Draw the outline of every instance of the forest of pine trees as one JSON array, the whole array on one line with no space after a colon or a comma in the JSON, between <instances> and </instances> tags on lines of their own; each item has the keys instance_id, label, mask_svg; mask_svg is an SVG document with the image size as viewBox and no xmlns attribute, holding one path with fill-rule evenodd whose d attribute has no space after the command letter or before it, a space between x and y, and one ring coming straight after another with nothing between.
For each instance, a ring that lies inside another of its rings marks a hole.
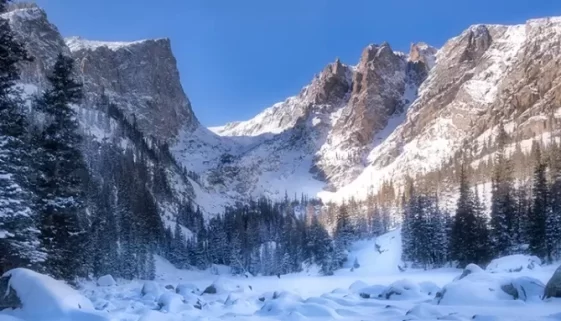
<instances>
[{"instance_id":1,"label":"forest of pine trees","mask_svg":"<svg viewBox=\"0 0 561 321\"><path fill-rule=\"evenodd\" d=\"M549 263L561 258L561 183L561 145L553 139L547 144L547 152L543 145L534 140L527 162L533 164L533 174L530 180L522 176L516 181L511 157L507 156L505 151L508 137L503 127L499 126L497 147L492 171L490 207L488 213L476 184L469 179L476 176L467 156L462 157L457 173L458 189L458 196L454 213L446 213L439 209L436 193L417 189L411 184L406 197L404 192L403 201L404 206L402 230L403 260L419 267L437 267L449 264L463 266L472 263L484 265L494 258L512 254L527 254L534 255Z\"/></svg>"}]
</instances>

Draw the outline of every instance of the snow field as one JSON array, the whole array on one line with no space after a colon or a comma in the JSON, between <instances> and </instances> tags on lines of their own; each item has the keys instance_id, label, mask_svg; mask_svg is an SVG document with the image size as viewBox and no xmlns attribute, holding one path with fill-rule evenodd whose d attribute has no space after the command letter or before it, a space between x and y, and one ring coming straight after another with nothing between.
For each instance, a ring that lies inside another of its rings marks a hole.
<instances>
[{"instance_id":1,"label":"snow field","mask_svg":"<svg viewBox=\"0 0 561 321\"><path fill-rule=\"evenodd\" d=\"M538 266L532 257L520 255L501 258L493 261L486 270L472 264L465 269L406 270L402 273L397 266L401 264L399 231L396 230L373 240L355 242L349 254L349 261L358 260L361 268L351 270L350 266L339 270L332 276L320 276L314 266L300 273L271 277L231 276L227 267L216 266L206 271L178 270L162 258L157 258L157 276L155 281L135 281L115 280L109 276L104 276L95 281L84 281L77 291L59 281L25 269L17 269L10 272L10 283L22 301L23 309L0 311L0 321L79 320L151 321L170 320L293 320L302 321L325 320L521 320L561 320L561 299L542 300L543 288L557 266Z\"/></svg>"}]
</instances>

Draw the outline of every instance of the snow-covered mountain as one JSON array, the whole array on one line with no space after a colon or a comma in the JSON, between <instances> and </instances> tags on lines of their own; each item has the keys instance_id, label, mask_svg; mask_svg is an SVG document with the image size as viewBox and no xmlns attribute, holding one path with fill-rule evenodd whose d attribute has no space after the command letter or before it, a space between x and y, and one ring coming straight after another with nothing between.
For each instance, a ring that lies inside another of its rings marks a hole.
<instances>
[{"instance_id":1,"label":"snow-covered mountain","mask_svg":"<svg viewBox=\"0 0 561 321\"><path fill-rule=\"evenodd\" d=\"M480 154L484 142L488 142L497 125L502 121L517 141L529 141L535 137L547 138L559 116L560 98L559 81L559 45L561 38L561 18L545 18L529 21L523 25L506 26L498 25L475 25L450 40L439 51L425 44L413 44L409 54L394 52L388 44L367 46L357 66L347 66L338 61L330 65L296 96L274 105L250 120L233 123L213 129L217 134L227 137L269 137L263 144L255 146L251 153L264 149L268 151L261 164L267 178L276 170L279 177L297 176L299 181L322 182L324 188L317 193L325 200L336 200L351 197L364 197L369 190L377 190L384 181L391 180L398 183L406 176L436 170L459 150L465 141L477 142ZM275 181L269 180L264 190L282 192L286 185L275 185ZM321 183L306 185L306 191L319 187ZM246 154L240 156L238 162L243 164ZM298 172L294 170L294 164L299 164ZM296 182L296 187L305 185Z\"/></svg>"},{"instance_id":2,"label":"snow-covered mountain","mask_svg":"<svg viewBox=\"0 0 561 321\"><path fill-rule=\"evenodd\" d=\"M36 61L23 68L23 81L28 89L40 88L44 85L46 72L60 51L75 58L85 87L87 108L95 105L104 93L149 139L166 144L181 167L195 175L176 185L209 213L219 213L223 207L236 201L265 194L272 197L284 197L285 193L317 195L326 200L338 200L353 196L361 198L370 190L376 191L383 181L390 180L399 183L405 176L434 170L460 149L464 141L487 142L498 123L503 121L518 141L547 136L552 130L561 101L559 44L561 40L561 18L549 18L533 20L517 26L483 25L472 26L438 50L424 43L412 44L409 53L395 52L388 43L368 45L355 66L336 60L325 67L300 93L266 109L252 119L207 129L199 123L181 86L169 39L144 40L125 43L93 41L75 37L63 39L57 29L48 20L45 12L35 6L23 6L6 14L17 34L24 40ZM85 121L86 130L97 132L96 126ZM181 176L177 169L169 169L177 177Z\"/></svg>"}]
</instances>

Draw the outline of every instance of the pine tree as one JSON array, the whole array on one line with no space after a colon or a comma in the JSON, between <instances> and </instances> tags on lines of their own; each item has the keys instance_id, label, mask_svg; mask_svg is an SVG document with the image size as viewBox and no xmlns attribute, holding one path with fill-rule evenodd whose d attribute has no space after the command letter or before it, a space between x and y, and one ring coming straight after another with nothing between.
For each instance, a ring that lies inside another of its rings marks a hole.
<instances>
[{"instance_id":1,"label":"pine tree","mask_svg":"<svg viewBox=\"0 0 561 321\"><path fill-rule=\"evenodd\" d=\"M45 254L40 242L36 213L32 208L31 200L33 196L29 178L31 174L30 162L31 148L28 142L28 126L24 103L21 99L20 93L15 86L15 82L19 79L17 64L25 61L30 60L22 44L15 40L14 36L7 20L0 18L0 74L0 272L11 268L21 266L38 268L45 259ZM4 0L0 2L0 13L4 12L9 1Z\"/></svg>"},{"instance_id":2,"label":"pine tree","mask_svg":"<svg viewBox=\"0 0 561 321\"><path fill-rule=\"evenodd\" d=\"M456 214L453 223L450 240L450 257L453 261L457 261L460 266L465 266L470 263L481 263L477 253L477 248L479 243L477 229L478 231L478 225L474 207L474 203L472 194L469 185L466 170L462 164L460 172L460 177L459 198L457 204Z\"/></svg>"},{"instance_id":3,"label":"pine tree","mask_svg":"<svg viewBox=\"0 0 561 321\"><path fill-rule=\"evenodd\" d=\"M47 263L47 269L54 277L71 280L78 275L85 245L83 221L85 196L84 191L83 180L87 175L87 167L80 150L81 138L78 132L78 125L72 105L80 102L82 97L82 85L73 79L73 62L71 58L59 54L51 74L47 77L51 86L45 91L38 103L38 109L45 114L46 122L44 129L37 141L37 167L40 173L37 185L38 203L37 207L41 216L41 236L48 254Z\"/></svg>"},{"instance_id":4,"label":"pine tree","mask_svg":"<svg viewBox=\"0 0 561 321\"><path fill-rule=\"evenodd\" d=\"M551 177L550 194L550 205L551 207L546 218L546 242L550 255L549 260L558 259L561 255L561 147L553 141L552 146L550 160L551 165L550 168Z\"/></svg>"},{"instance_id":5,"label":"pine tree","mask_svg":"<svg viewBox=\"0 0 561 321\"><path fill-rule=\"evenodd\" d=\"M546 235L547 227L546 228L549 207L548 204L549 200L548 189L546 178L546 166L542 159L541 152L539 145L535 144L535 157L537 161L534 171L532 194L533 198L532 208L530 212L529 223L529 229L528 233L529 237L529 249L531 253L543 259L551 257L547 247L547 239Z\"/></svg>"},{"instance_id":6,"label":"pine tree","mask_svg":"<svg viewBox=\"0 0 561 321\"><path fill-rule=\"evenodd\" d=\"M516 220L514 216L516 214L511 161L506 154L506 148L508 136L501 122L498 129L497 142L498 149L496 153L492 182L491 224L492 228L492 236L494 247L494 254L497 256L503 256L511 253L515 245L515 240L519 237L516 235L515 222Z\"/></svg>"}]
</instances>

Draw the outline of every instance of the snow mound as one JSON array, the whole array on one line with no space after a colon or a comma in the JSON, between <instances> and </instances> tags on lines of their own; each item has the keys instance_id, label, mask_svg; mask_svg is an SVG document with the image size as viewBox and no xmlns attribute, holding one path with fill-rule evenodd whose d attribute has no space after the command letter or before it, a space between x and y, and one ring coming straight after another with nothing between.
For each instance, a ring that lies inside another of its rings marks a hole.
<instances>
[{"instance_id":1,"label":"snow mound","mask_svg":"<svg viewBox=\"0 0 561 321\"><path fill-rule=\"evenodd\" d=\"M415 306L406 313L406 315L410 317L414 317L417 319L425 320L434 319L441 319L442 315L442 314L438 309L436 306L429 304L425 303L421 303L421 304Z\"/></svg>"},{"instance_id":2,"label":"snow mound","mask_svg":"<svg viewBox=\"0 0 561 321\"><path fill-rule=\"evenodd\" d=\"M97 281L97 285L100 286L106 287L110 286L114 286L116 285L116 281L114 279L111 275L106 275L99 277Z\"/></svg>"},{"instance_id":3,"label":"snow mound","mask_svg":"<svg viewBox=\"0 0 561 321\"><path fill-rule=\"evenodd\" d=\"M485 272L482 268L475 264L471 263L472 264L468 264L464 269L461 275L454 279L454 281L460 280L472 274L483 273Z\"/></svg>"},{"instance_id":4,"label":"snow mound","mask_svg":"<svg viewBox=\"0 0 561 321\"><path fill-rule=\"evenodd\" d=\"M18 268L6 272L2 277L9 277L9 290L14 290L22 303L22 308L14 311L14 315L23 319L52 320L67 320L104 321L109 319L105 314L96 311L91 301L63 282L54 279L50 277L24 268Z\"/></svg>"},{"instance_id":5,"label":"snow mound","mask_svg":"<svg viewBox=\"0 0 561 321\"><path fill-rule=\"evenodd\" d=\"M425 281L420 283L419 284L421 291L422 292L430 296L433 296L437 294L441 289L438 285L433 282L429 281Z\"/></svg>"},{"instance_id":6,"label":"snow mound","mask_svg":"<svg viewBox=\"0 0 561 321\"><path fill-rule=\"evenodd\" d=\"M159 286L156 282L150 281L146 281L148 282L145 282L142 288L141 293L142 294L144 298L149 299L156 300L160 295L161 291Z\"/></svg>"},{"instance_id":7,"label":"snow mound","mask_svg":"<svg viewBox=\"0 0 561 321\"><path fill-rule=\"evenodd\" d=\"M175 292L176 290L176 293L181 295L184 296L192 294L200 294L200 291L196 285L188 283L182 283L177 286Z\"/></svg>"},{"instance_id":8,"label":"snow mound","mask_svg":"<svg viewBox=\"0 0 561 321\"><path fill-rule=\"evenodd\" d=\"M445 286L436 296L435 303L442 305L456 305L489 306L516 305L514 300L531 301L538 300L543 293L544 285L541 281L528 277L511 278L507 276L501 276L472 268L468 270L476 272L466 274L467 268L461 276Z\"/></svg>"},{"instance_id":9,"label":"snow mound","mask_svg":"<svg viewBox=\"0 0 561 321\"><path fill-rule=\"evenodd\" d=\"M520 254L511 255L492 260L490 264L487 266L486 271L493 273L504 272L518 272L526 270L532 270L540 268L542 261L538 257Z\"/></svg>"},{"instance_id":10,"label":"snow mound","mask_svg":"<svg viewBox=\"0 0 561 321\"><path fill-rule=\"evenodd\" d=\"M394 282L381 293L381 298L389 300L408 300L422 298L427 296L421 292L421 287L416 283L410 280L405 279Z\"/></svg>"},{"instance_id":11,"label":"snow mound","mask_svg":"<svg viewBox=\"0 0 561 321\"><path fill-rule=\"evenodd\" d=\"M160 311L170 313L176 313L181 311L184 307L183 297L178 294L170 292L166 292L161 295L158 300L158 304L160 308Z\"/></svg>"}]
</instances>

